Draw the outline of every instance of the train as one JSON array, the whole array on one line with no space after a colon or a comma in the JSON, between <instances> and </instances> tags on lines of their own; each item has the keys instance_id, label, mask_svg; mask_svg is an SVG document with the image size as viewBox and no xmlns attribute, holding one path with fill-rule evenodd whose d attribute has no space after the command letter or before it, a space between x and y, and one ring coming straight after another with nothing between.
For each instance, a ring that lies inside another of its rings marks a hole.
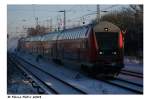
<instances>
[{"instance_id":1,"label":"train","mask_svg":"<svg viewBox=\"0 0 150 99\"><path fill-rule=\"evenodd\" d=\"M123 34L120 28L114 24L110 22L106 21L102 21L96 24L90 24L78 27L67 29L60 31L52 32L41 35L32 36L28 36L24 38L19 39L18 42L17 50L20 51L28 52L34 54L38 56L47 57L48 59L52 59L54 61L63 64L67 64L68 62L71 66L79 68L79 70L82 70L92 75L108 75L117 76L121 70L124 66L123 60L124 52L124 41Z\"/></svg>"}]
</instances>

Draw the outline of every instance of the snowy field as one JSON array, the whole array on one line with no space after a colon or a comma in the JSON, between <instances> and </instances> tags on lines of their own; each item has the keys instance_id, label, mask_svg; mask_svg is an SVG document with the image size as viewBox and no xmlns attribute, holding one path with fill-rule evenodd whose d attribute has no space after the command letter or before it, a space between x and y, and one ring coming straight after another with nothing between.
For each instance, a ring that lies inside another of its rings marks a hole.
<instances>
[{"instance_id":1,"label":"snowy field","mask_svg":"<svg viewBox=\"0 0 150 99\"><path fill-rule=\"evenodd\" d=\"M142 60L138 60L138 59L134 57L131 57L127 56L129 57L125 56L124 59L125 68L123 69L125 69L137 72L142 73L143 73L143 67L144 69L143 62Z\"/></svg>"}]
</instances>

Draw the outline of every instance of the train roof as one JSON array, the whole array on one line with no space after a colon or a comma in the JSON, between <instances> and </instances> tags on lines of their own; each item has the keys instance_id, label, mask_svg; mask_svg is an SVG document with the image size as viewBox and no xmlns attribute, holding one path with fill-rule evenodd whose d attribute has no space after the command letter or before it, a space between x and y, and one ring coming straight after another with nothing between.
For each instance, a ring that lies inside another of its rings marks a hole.
<instances>
[{"instance_id":1,"label":"train roof","mask_svg":"<svg viewBox=\"0 0 150 99\"><path fill-rule=\"evenodd\" d=\"M42 41L49 41L56 40L58 36L60 33L61 32L52 32L48 33L42 36L41 42Z\"/></svg>"},{"instance_id":2,"label":"train roof","mask_svg":"<svg viewBox=\"0 0 150 99\"><path fill-rule=\"evenodd\" d=\"M75 28L71 29L67 29L59 32L50 32L46 34L42 35L32 36L25 38L25 41L49 41L58 40L73 39L86 38L88 33L87 34L88 30L88 27L84 26L82 27Z\"/></svg>"},{"instance_id":3,"label":"train roof","mask_svg":"<svg viewBox=\"0 0 150 99\"><path fill-rule=\"evenodd\" d=\"M45 41L60 40L71 39L86 38L87 34L87 32L88 28L85 26L81 27L79 27L71 29L67 29L59 32L55 32L51 33L51 32L43 36L43 40L41 41Z\"/></svg>"},{"instance_id":4,"label":"train roof","mask_svg":"<svg viewBox=\"0 0 150 99\"><path fill-rule=\"evenodd\" d=\"M57 32L52 32L42 35L31 36L26 38L25 37L25 41L45 41L52 40L56 40L57 36L59 33Z\"/></svg>"},{"instance_id":5,"label":"train roof","mask_svg":"<svg viewBox=\"0 0 150 99\"><path fill-rule=\"evenodd\" d=\"M71 39L77 39L86 38L88 34L88 27L84 26L83 27L73 28L74 29L69 29L62 31L60 35L58 36L58 40Z\"/></svg>"},{"instance_id":6,"label":"train roof","mask_svg":"<svg viewBox=\"0 0 150 99\"><path fill-rule=\"evenodd\" d=\"M106 21L103 21L99 23L94 25L88 25L80 27L73 28L71 29L67 29L62 31L56 32L50 32L42 35L32 36L25 38L25 41L48 41L59 40L72 39L76 39L87 38L90 30L93 27L94 32L106 32L105 29L106 28L108 28L108 31L107 32L111 31L112 32L119 32L120 30L121 29L117 26L111 23Z\"/></svg>"},{"instance_id":7,"label":"train roof","mask_svg":"<svg viewBox=\"0 0 150 99\"><path fill-rule=\"evenodd\" d=\"M37 35L39 36L31 36L26 38L25 41L40 41L41 40L41 36Z\"/></svg>"}]
</instances>

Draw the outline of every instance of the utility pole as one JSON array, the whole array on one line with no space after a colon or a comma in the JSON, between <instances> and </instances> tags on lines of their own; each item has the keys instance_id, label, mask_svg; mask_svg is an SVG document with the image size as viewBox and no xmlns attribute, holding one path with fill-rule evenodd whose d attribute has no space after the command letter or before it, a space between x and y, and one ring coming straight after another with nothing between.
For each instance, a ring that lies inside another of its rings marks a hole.
<instances>
[{"instance_id":1,"label":"utility pole","mask_svg":"<svg viewBox=\"0 0 150 99\"><path fill-rule=\"evenodd\" d=\"M35 20L35 28L38 24L38 17L35 16L35 5L32 5L33 13L33 17Z\"/></svg>"},{"instance_id":2,"label":"utility pole","mask_svg":"<svg viewBox=\"0 0 150 99\"><path fill-rule=\"evenodd\" d=\"M64 9L64 31L66 28L66 11Z\"/></svg>"},{"instance_id":3,"label":"utility pole","mask_svg":"<svg viewBox=\"0 0 150 99\"><path fill-rule=\"evenodd\" d=\"M21 35L25 35L26 31L26 25L25 24L26 20L24 18L22 21L23 23L23 27L22 25L23 30L23 34Z\"/></svg>"},{"instance_id":4,"label":"utility pole","mask_svg":"<svg viewBox=\"0 0 150 99\"><path fill-rule=\"evenodd\" d=\"M81 21L83 25L85 24L85 20L84 15L82 18L81 16Z\"/></svg>"},{"instance_id":5,"label":"utility pole","mask_svg":"<svg viewBox=\"0 0 150 99\"><path fill-rule=\"evenodd\" d=\"M57 29L59 32L60 28L59 17L58 15L57 17L57 25L58 25Z\"/></svg>"},{"instance_id":6,"label":"utility pole","mask_svg":"<svg viewBox=\"0 0 150 99\"><path fill-rule=\"evenodd\" d=\"M50 29L49 21L51 20L47 19L46 22L47 25L46 25L48 32Z\"/></svg>"},{"instance_id":7,"label":"utility pole","mask_svg":"<svg viewBox=\"0 0 150 99\"><path fill-rule=\"evenodd\" d=\"M38 23L38 17L35 17L36 25L37 27Z\"/></svg>"},{"instance_id":8,"label":"utility pole","mask_svg":"<svg viewBox=\"0 0 150 99\"><path fill-rule=\"evenodd\" d=\"M52 31L52 19L50 19L50 31Z\"/></svg>"},{"instance_id":9,"label":"utility pole","mask_svg":"<svg viewBox=\"0 0 150 99\"><path fill-rule=\"evenodd\" d=\"M52 31L52 19L51 18L46 20L47 24L47 27L48 31Z\"/></svg>"},{"instance_id":10,"label":"utility pole","mask_svg":"<svg viewBox=\"0 0 150 99\"><path fill-rule=\"evenodd\" d=\"M99 24L100 18L100 5L97 5L97 21Z\"/></svg>"},{"instance_id":11,"label":"utility pole","mask_svg":"<svg viewBox=\"0 0 150 99\"><path fill-rule=\"evenodd\" d=\"M63 27L64 31L66 28L66 10L62 10L58 12L63 12L64 14L64 21L63 19L64 23L63 21L64 25Z\"/></svg>"}]
</instances>

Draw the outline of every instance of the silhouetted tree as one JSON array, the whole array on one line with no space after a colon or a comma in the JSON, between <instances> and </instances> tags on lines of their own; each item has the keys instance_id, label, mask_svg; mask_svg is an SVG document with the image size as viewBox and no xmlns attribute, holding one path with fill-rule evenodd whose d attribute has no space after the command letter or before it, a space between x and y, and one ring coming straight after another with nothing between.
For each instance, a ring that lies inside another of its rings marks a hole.
<instances>
[{"instance_id":1,"label":"silhouetted tree","mask_svg":"<svg viewBox=\"0 0 150 99\"><path fill-rule=\"evenodd\" d=\"M40 35L46 33L47 33L46 28L43 26L38 25L34 28L28 28L27 32L28 36Z\"/></svg>"}]
</instances>

